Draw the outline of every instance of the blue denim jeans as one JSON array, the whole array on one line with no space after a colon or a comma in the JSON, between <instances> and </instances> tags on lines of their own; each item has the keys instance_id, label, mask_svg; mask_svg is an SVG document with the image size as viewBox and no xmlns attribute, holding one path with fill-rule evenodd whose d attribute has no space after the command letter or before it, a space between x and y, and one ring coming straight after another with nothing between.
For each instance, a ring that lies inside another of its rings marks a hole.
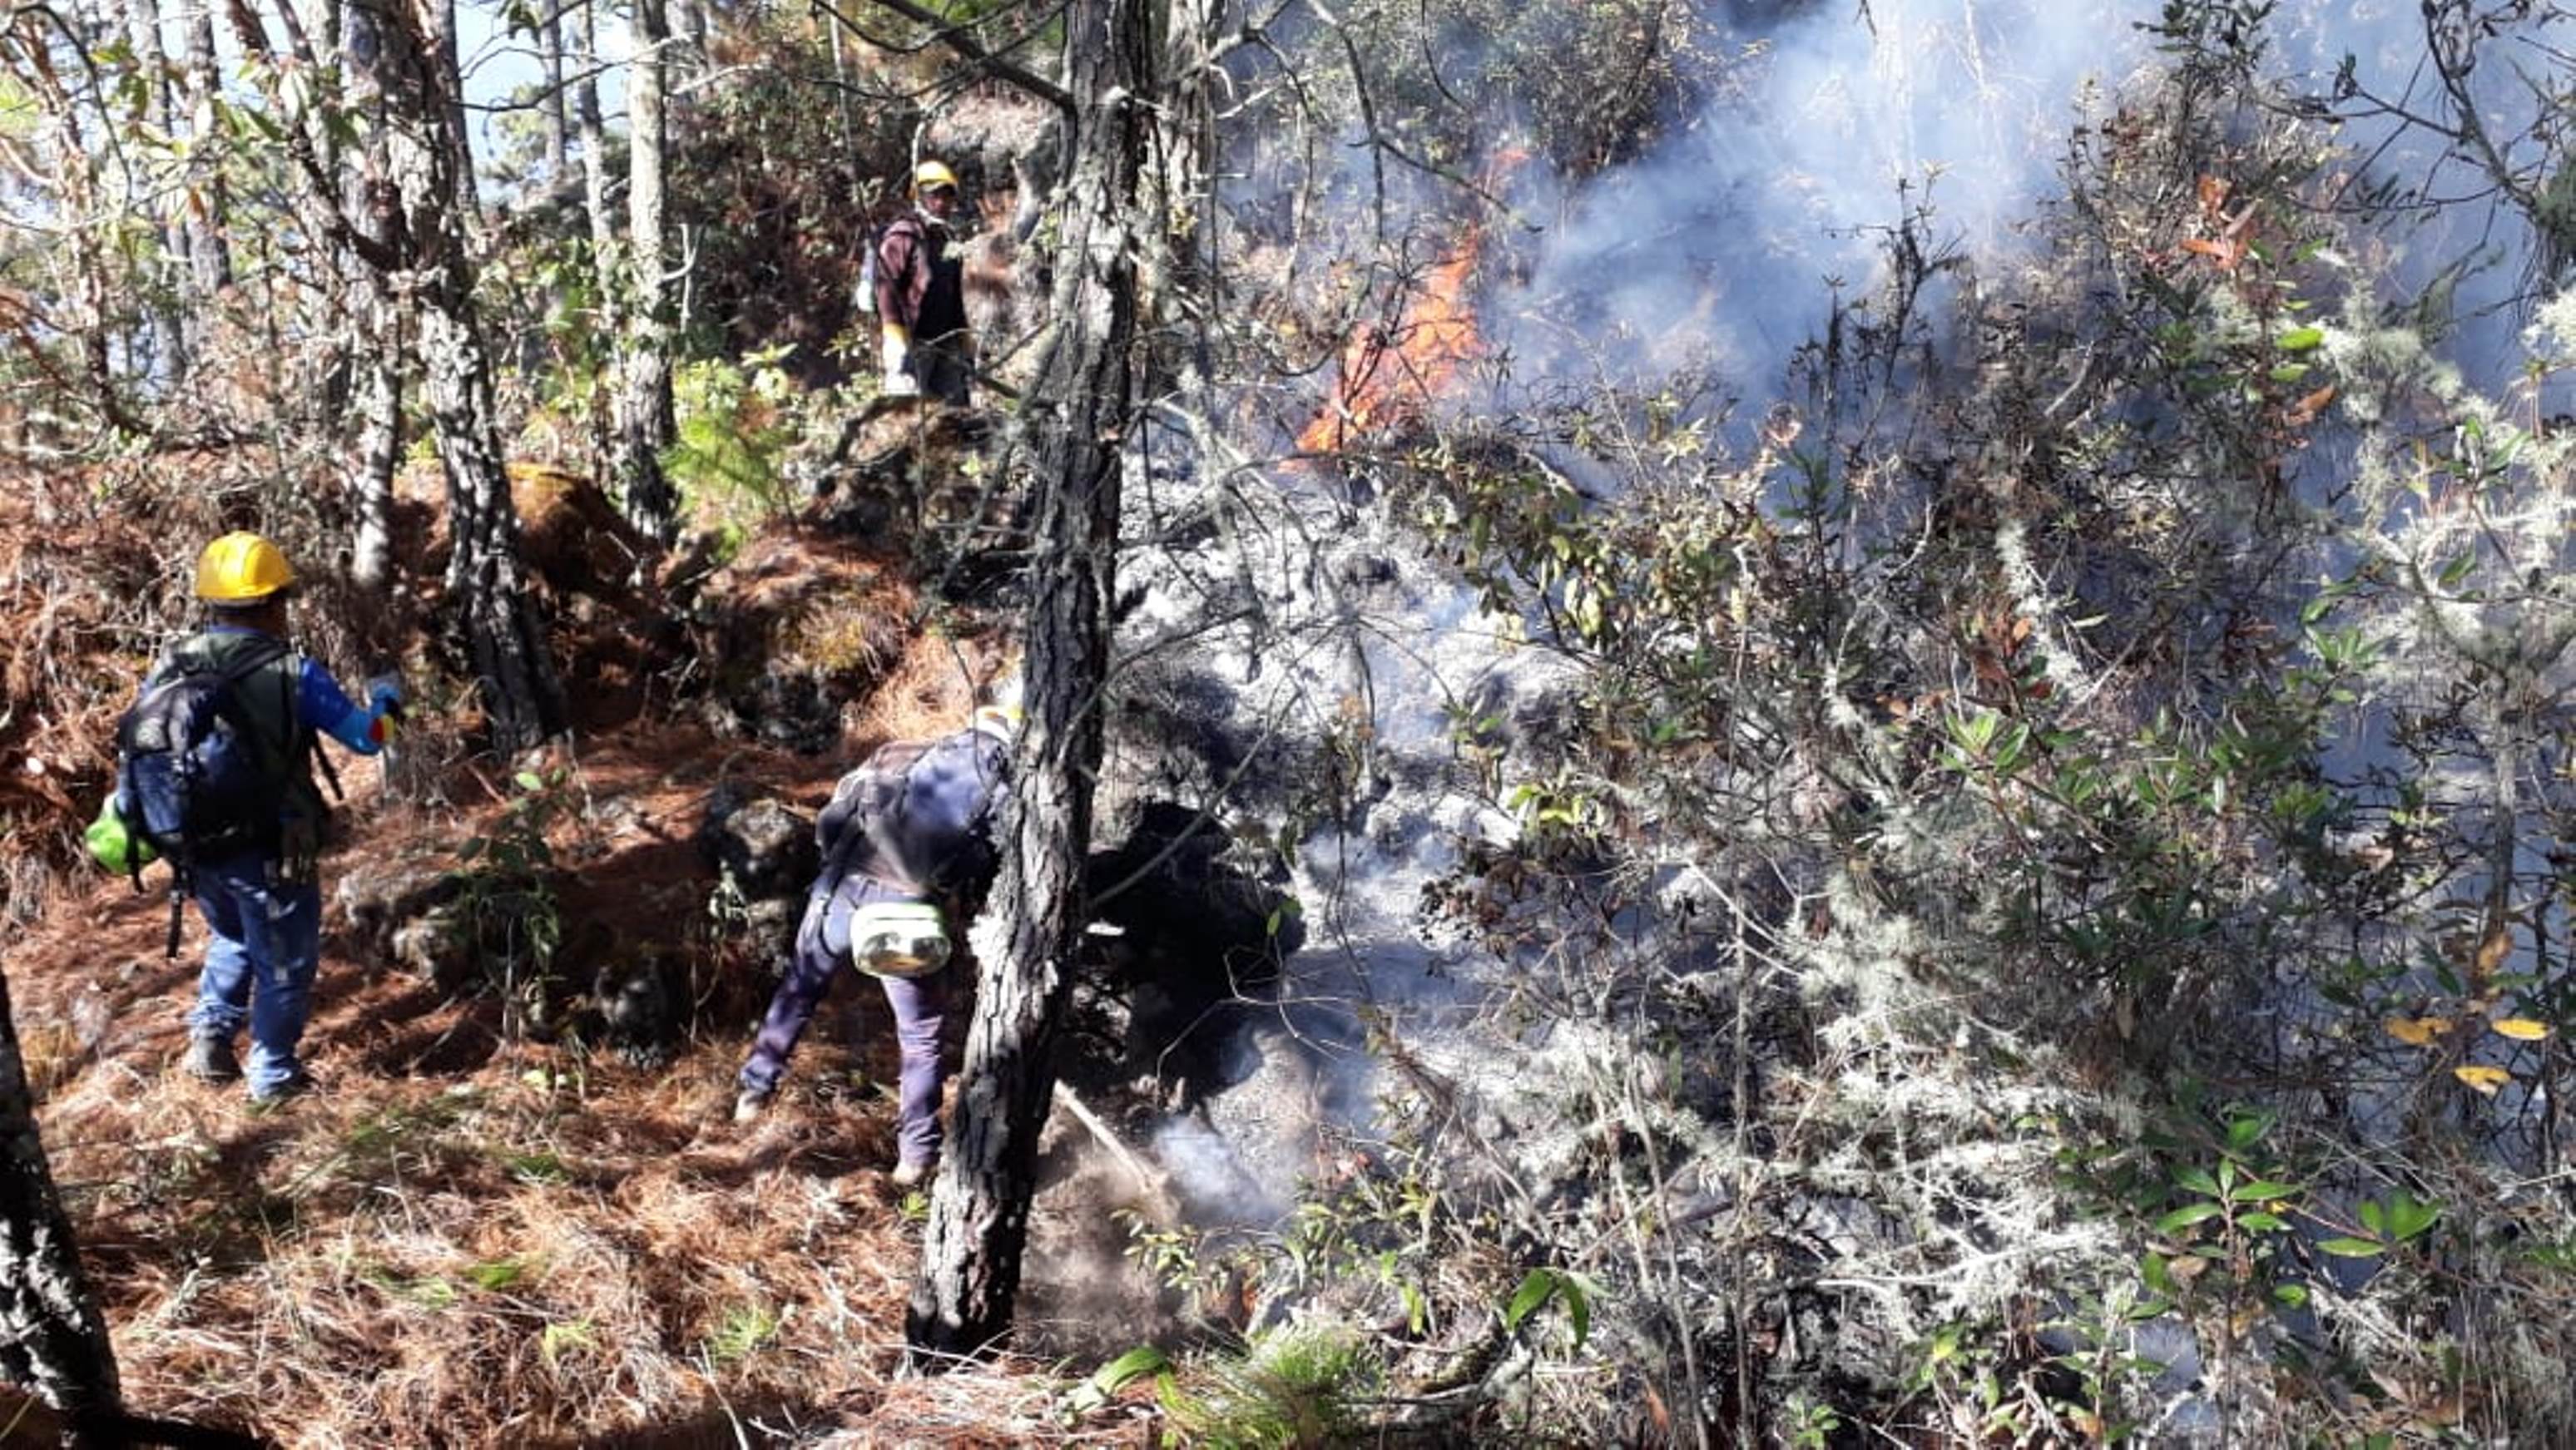
<instances>
[{"instance_id":1,"label":"blue denim jeans","mask_svg":"<svg viewBox=\"0 0 2576 1450\"><path fill-rule=\"evenodd\" d=\"M775 1090L786 1062L849 953L849 922L855 908L868 902L912 900L855 873L843 879L837 891L811 893L791 968L775 993L739 1081L744 1088L766 1093ZM944 970L923 977L878 979L895 1019L900 1061L897 1138L900 1161L925 1165L937 1157L943 1139L938 1109L949 1066L942 1049L941 1036L949 994L948 973Z\"/></svg>"},{"instance_id":2,"label":"blue denim jeans","mask_svg":"<svg viewBox=\"0 0 2576 1450\"><path fill-rule=\"evenodd\" d=\"M272 883L267 859L254 856L196 866L194 893L210 937L200 978L197 1002L188 1019L192 1036L229 1042L247 1024L252 1042L244 1073L253 1095L267 1095L302 1074L296 1050L310 1014L312 985L318 968L321 904L318 881Z\"/></svg>"}]
</instances>

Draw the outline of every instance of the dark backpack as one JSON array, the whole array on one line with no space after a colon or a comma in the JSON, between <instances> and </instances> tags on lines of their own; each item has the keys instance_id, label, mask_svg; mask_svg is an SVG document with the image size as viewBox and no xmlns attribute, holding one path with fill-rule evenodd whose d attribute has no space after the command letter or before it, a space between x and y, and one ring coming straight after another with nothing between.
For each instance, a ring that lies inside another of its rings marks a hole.
<instances>
[{"instance_id":1,"label":"dark backpack","mask_svg":"<svg viewBox=\"0 0 2576 1450\"><path fill-rule=\"evenodd\" d=\"M993 809L1003 790L1008 747L983 731L968 730L927 742L895 742L880 748L838 783L832 800L817 819L817 840L824 853L825 870L836 878L859 871L898 891L925 899L970 892L990 876L996 857L989 830Z\"/></svg>"},{"instance_id":2,"label":"dark backpack","mask_svg":"<svg viewBox=\"0 0 2576 1450\"><path fill-rule=\"evenodd\" d=\"M117 802L128 827L148 842L183 876L197 862L257 850L274 850L278 842L281 803L291 783L284 778L298 760L292 681L283 681L280 715L287 729L286 739L270 739L240 696L252 677L288 656L283 642L265 641L220 666L203 662L184 663L151 679L119 724Z\"/></svg>"}]
</instances>

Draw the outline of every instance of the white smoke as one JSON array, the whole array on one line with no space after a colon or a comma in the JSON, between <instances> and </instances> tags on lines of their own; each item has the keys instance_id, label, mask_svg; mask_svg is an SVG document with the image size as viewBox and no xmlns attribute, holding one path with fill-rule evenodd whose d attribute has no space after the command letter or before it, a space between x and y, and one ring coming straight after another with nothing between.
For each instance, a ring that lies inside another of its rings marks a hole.
<instances>
[{"instance_id":1,"label":"white smoke","mask_svg":"<svg viewBox=\"0 0 2576 1450\"><path fill-rule=\"evenodd\" d=\"M1885 230L1916 213L1929 246L1979 260L2022 248L2061 191L2060 170L2080 129L2102 125L2167 60L2144 27L2164 13L2157 0L1868 0L1807 8L1785 19L1725 27L1750 76L1692 114L1668 119L1660 141L1635 161L1586 178L1551 176L1534 160L1501 183L1524 226L1491 225L1477 311L1488 351L1508 360L1515 393L1654 379L1675 368L1700 365L1757 408L1778 389L1796 349L1819 333L1835 296L1862 297L1880 280ZM1203 669L1224 682L1242 717L1320 734L1345 707L1365 711L1372 798L1304 841L1294 881L1309 931L1282 990L1302 1008L1375 1014L1428 1061L1471 1068L1480 1046L1450 1030L1473 1013L1475 954L1429 933L1421 901L1466 841L1507 838L1513 824L1455 768L1448 723L1462 704L1534 705L1554 689L1535 652L1513 650L1470 592L1418 558L1412 542L1308 473L1274 476L1278 494L1228 538L1170 553L1142 548L1122 566L1145 602L1127 626L1137 641L1191 634L1212 593L1255 603L1259 629L1206 632ZM2328 94L2346 49L2364 89L2424 106L2422 21L2415 5L2291 0L2272 23L2271 76L2289 93ZM1292 1158L1238 1151L1222 1132L1185 1118L1158 1133L1153 1148L1191 1198L1243 1223L1294 1197L1271 1167ZM2460 215L2417 232L2391 287L2420 283L2483 234L2506 260L2460 290L2467 311L2488 303L2530 245L2528 229ZM2347 164L2468 182L2431 137L2384 116L2342 127ZM2502 67L2479 84L2517 165L2532 161L2528 92ZM1375 1089L1366 1052L1319 1060L1332 1100L1365 1120ZM1392 169L1394 204L1419 208L1410 231L1440 233L1463 201ZM1370 189L1341 174L1323 190L1347 208L1367 208Z\"/></svg>"},{"instance_id":2,"label":"white smoke","mask_svg":"<svg viewBox=\"0 0 2576 1450\"><path fill-rule=\"evenodd\" d=\"M2142 0L2079 6L2029 0L1873 0L1859 10L1811 11L1773 30L1733 33L1757 79L1670 128L1669 139L1645 157L1557 199L1527 284L1498 299L1492 314L1522 377L1649 377L1687 363L1709 363L1735 387L1767 391L1795 347L1818 330L1836 285L1849 297L1869 290L1882 266L1878 232L1923 209L1936 243L1975 254L2010 246L2050 186L2070 136L2150 55L2133 23L2154 13Z\"/></svg>"},{"instance_id":3,"label":"white smoke","mask_svg":"<svg viewBox=\"0 0 2576 1450\"><path fill-rule=\"evenodd\" d=\"M2148 29L2164 12L2156 0L1866 0L1806 9L1774 24L1726 28L1752 79L1666 127L1665 138L1637 162L1580 181L1524 174L1512 190L1540 236L1523 282L1494 289L1483 312L1489 337L1533 391L1552 384L1649 380L1684 366L1710 367L1726 387L1759 400L1772 392L1793 350L1819 333L1833 295L1864 296L1882 276L1884 233L1913 213L1930 247L1976 260L2009 252L2060 191L2060 168L2078 131L2101 123L2168 57ZM2516 294L2526 283L2536 235L2472 151L2399 114L2452 124L2418 5L2290 0L2265 25L2264 77L2284 100L2332 101L2340 165L2367 179L2395 178L2414 209L2382 227L2395 254L2391 297L2455 288L2450 352L2476 380L2493 382L2520 365ZM2534 192L2546 186L2548 104L2533 83L2562 64L2545 41L2554 13L2488 38L2466 83L2501 159ZM2333 101L2348 56L2352 93Z\"/></svg>"}]
</instances>

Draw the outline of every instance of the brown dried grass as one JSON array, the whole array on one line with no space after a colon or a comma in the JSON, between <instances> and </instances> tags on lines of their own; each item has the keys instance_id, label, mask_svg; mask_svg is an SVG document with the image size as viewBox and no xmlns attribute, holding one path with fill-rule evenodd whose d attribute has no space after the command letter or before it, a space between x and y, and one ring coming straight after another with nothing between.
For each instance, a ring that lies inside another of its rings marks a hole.
<instances>
[{"instance_id":1,"label":"brown dried grass","mask_svg":"<svg viewBox=\"0 0 2576 1450\"><path fill-rule=\"evenodd\" d=\"M150 644L180 618L187 600L183 561L165 553L167 529L150 529L92 492L107 480L59 473L33 480L23 489L0 490L0 694L0 840L11 857L58 864L70 858L78 828L96 806L112 766L114 720L148 662ZM47 880L12 868L4 904L22 918L40 908ZM175 522L184 530L212 512L201 508Z\"/></svg>"},{"instance_id":2,"label":"brown dried grass","mask_svg":"<svg viewBox=\"0 0 2576 1450\"><path fill-rule=\"evenodd\" d=\"M479 1072L447 1084L326 1075L327 1092L271 1114L252 1113L229 1093L116 1065L90 1073L49 1107L58 1171L72 1185L132 1399L160 1415L253 1426L296 1446L672 1444L772 1442L753 1425L861 1432L850 1444L1136 1443L1133 1425L1066 1426L1055 1409L1059 1381L1016 1364L919 1382L898 1381L901 1324L918 1242L880 1168L887 1129L882 1101L838 1107L790 1093L755 1131L737 1135L727 1120L732 1043L705 1043L660 1077L566 1061L550 1048L505 1051Z\"/></svg>"},{"instance_id":3,"label":"brown dried grass","mask_svg":"<svg viewBox=\"0 0 2576 1450\"><path fill-rule=\"evenodd\" d=\"M47 1046L44 1128L115 1336L130 1399L147 1413L254 1428L294 1447L1143 1444L1146 1422L1119 1408L1069 1426L1057 1411L1063 1380L1024 1360L913 1382L896 1374L919 1233L890 1184L891 1108L883 1092L850 1085L891 1079L895 1054L882 1030L849 1043L847 987L820 1016L772 1113L748 1131L729 1122L733 1071L749 1035L738 1015L709 1021L672 1066L653 1072L567 1048L508 1042L443 1072L386 1047L444 1031L471 1036L470 1009L427 1001L413 983L327 954L306 1051L322 1091L271 1113L173 1073L195 961L163 962L160 901L90 877L11 950L21 1027ZM565 824L644 842L684 840L717 766L709 740L690 729L640 730L586 746L581 781L601 825ZM354 812L352 850L379 856L441 847L482 828L483 813ZM618 894L636 939L686 941L704 885ZM752 753L734 762L791 795L819 790L836 764ZM596 868L637 882L688 857L611 843Z\"/></svg>"},{"instance_id":4,"label":"brown dried grass","mask_svg":"<svg viewBox=\"0 0 2576 1450\"><path fill-rule=\"evenodd\" d=\"M913 636L860 715L855 734L863 741L926 738L958 729L970 721L974 707L993 692L1012 664L996 646L981 638L956 638L938 630L926 630Z\"/></svg>"}]
</instances>

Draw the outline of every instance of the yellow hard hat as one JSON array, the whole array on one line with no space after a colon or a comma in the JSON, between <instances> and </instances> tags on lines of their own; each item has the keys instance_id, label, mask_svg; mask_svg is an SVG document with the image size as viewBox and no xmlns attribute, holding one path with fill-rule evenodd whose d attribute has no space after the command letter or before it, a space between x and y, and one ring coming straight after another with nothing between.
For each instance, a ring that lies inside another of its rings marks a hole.
<instances>
[{"instance_id":1,"label":"yellow hard hat","mask_svg":"<svg viewBox=\"0 0 2576 1450\"><path fill-rule=\"evenodd\" d=\"M913 192L916 196L930 189L942 186L957 190L960 184L955 174L943 163L937 160L924 160L917 166L913 175Z\"/></svg>"},{"instance_id":2,"label":"yellow hard hat","mask_svg":"<svg viewBox=\"0 0 2576 1450\"><path fill-rule=\"evenodd\" d=\"M244 531L227 534L210 543L200 557L195 574L195 594L199 599L218 604L250 603L265 599L294 584L294 574L284 555L272 542L257 534Z\"/></svg>"}]
</instances>

